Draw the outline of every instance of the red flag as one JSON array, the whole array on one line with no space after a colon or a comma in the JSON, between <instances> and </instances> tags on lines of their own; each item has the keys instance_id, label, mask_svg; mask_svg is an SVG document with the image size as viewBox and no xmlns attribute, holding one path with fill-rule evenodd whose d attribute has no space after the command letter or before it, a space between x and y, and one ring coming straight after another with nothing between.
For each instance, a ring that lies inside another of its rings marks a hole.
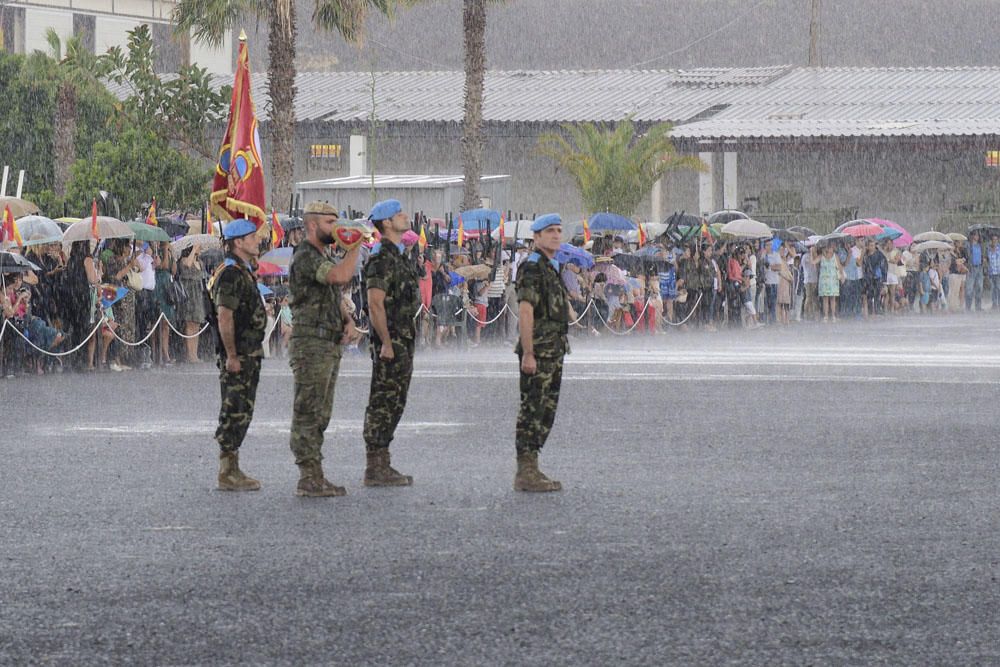
<instances>
[{"instance_id":1,"label":"red flag","mask_svg":"<svg viewBox=\"0 0 1000 667\"><path fill-rule=\"evenodd\" d=\"M5 242L15 242L19 248L23 246L23 240L20 234L13 216L8 204L6 205L3 212L2 233L2 237L0 241Z\"/></svg>"},{"instance_id":2,"label":"red flag","mask_svg":"<svg viewBox=\"0 0 1000 667\"><path fill-rule=\"evenodd\" d=\"M147 217L145 221L145 224L153 226L158 226L157 213L157 206L155 197L153 196L151 205L147 214Z\"/></svg>"},{"instance_id":3,"label":"red flag","mask_svg":"<svg viewBox=\"0 0 1000 667\"><path fill-rule=\"evenodd\" d=\"M98 210L96 200L95 198L92 202L92 211L91 230L91 234L95 241L99 241L100 237L98 227L98 223L97 219L98 215Z\"/></svg>"},{"instance_id":4,"label":"red flag","mask_svg":"<svg viewBox=\"0 0 1000 667\"><path fill-rule=\"evenodd\" d=\"M265 186L258 123L251 95L251 80L245 34L241 34L232 97L229 121L221 146L212 189L211 202L217 215L224 219L248 218L259 228L266 222L265 205Z\"/></svg>"},{"instance_id":5,"label":"red flag","mask_svg":"<svg viewBox=\"0 0 1000 667\"><path fill-rule=\"evenodd\" d=\"M642 223L638 223L638 246L641 247L646 244L646 235Z\"/></svg>"},{"instance_id":6,"label":"red flag","mask_svg":"<svg viewBox=\"0 0 1000 667\"><path fill-rule=\"evenodd\" d=\"M457 243L458 248L462 248L464 244L464 225L460 214L458 217Z\"/></svg>"},{"instance_id":7,"label":"red flag","mask_svg":"<svg viewBox=\"0 0 1000 667\"><path fill-rule=\"evenodd\" d=\"M215 234L214 226L214 222L212 218L211 209L211 204L210 202L206 210L206 217L204 233L214 236Z\"/></svg>"},{"instance_id":8,"label":"red flag","mask_svg":"<svg viewBox=\"0 0 1000 667\"><path fill-rule=\"evenodd\" d=\"M585 243L591 241L591 235L587 219L584 219L583 224L583 231L584 239Z\"/></svg>"},{"instance_id":9,"label":"red flag","mask_svg":"<svg viewBox=\"0 0 1000 667\"><path fill-rule=\"evenodd\" d=\"M284 238L284 231L273 208L271 214L271 240L272 248L276 248L279 247Z\"/></svg>"},{"instance_id":10,"label":"red flag","mask_svg":"<svg viewBox=\"0 0 1000 667\"><path fill-rule=\"evenodd\" d=\"M427 239L424 225L422 222L418 240L420 251L424 250L427 246Z\"/></svg>"},{"instance_id":11,"label":"red flag","mask_svg":"<svg viewBox=\"0 0 1000 667\"><path fill-rule=\"evenodd\" d=\"M503 244L505 237L505 221L503 216L501 213L499 224L499 240L501 245Z\"/></svg>"}]
</instances>

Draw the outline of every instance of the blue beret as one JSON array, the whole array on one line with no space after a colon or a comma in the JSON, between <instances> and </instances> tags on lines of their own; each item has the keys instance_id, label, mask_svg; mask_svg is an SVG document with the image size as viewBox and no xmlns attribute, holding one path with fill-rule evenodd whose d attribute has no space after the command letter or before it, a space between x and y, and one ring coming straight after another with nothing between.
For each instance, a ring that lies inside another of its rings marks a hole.
<instances>
[{"instance_id":1,"label":"blue beret","mask_svg":"<svg viewBox=\"0 0 1000 667\"><path fill-rule=\"evenodd\" d=\"M246 219L235 219L224 225L223 232L224 239L229 240L237 239L255 233L257 229L256 225L252 222Z\"/></svg>"},{"instance_id":2,"label":"blue beret","mask_svg":"<svg viewBox=\"0 0 1000 667\"><path fill-rule=\"evenodd\" d=\"M531 230L534 234L542 231L548 227L555 225L561 225L562 221L560 215L556 213L552 213L548 214L544 214L536 219L531 226Z\"/></svg>"},{"instance_id":3,"label":"blue beret","mask_svg":"<svg viewBox=\"0 0 1000 667\"><path fill-rule=\"evenodd\" d=\"M402 205L397 199L388 199L376 203L370 211L369 219L373 221L381 221L391 218L396 214L402 211Z\"/></svg>"}]
</instances>

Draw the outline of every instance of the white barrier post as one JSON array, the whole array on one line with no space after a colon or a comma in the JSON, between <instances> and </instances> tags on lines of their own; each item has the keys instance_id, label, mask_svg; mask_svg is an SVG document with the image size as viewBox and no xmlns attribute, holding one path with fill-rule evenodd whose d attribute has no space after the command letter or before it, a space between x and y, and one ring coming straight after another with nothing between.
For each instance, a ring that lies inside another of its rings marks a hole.
<instances>
[{"instance_id":1,"label":"white barrier post","mask_svg":"<svg viewBox=\"0 0 1000 667\"><path fill-rule=\"evenodd\" d=\"M21 169L19 172L17 188L15 197L22 198L23 187L25 174L25 170Z\"/></svg>"}]
</instances>

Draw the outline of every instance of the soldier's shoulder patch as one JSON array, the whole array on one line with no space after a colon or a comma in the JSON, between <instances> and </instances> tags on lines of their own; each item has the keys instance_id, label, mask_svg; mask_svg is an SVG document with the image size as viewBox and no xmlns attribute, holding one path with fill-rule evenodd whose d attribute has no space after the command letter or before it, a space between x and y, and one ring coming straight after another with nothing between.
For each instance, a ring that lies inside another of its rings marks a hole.
<instances>
[{"instance_id":1,"label":"soldier's shoulder patch","mask_svg":"<svg viewBox=\"0 0 1000 667\"><path fill-rule=\"evenodd\" d=\"M533 252L524 260L529 263L538 263L541 258L541 254L537 252Z\"/></svg>"}]
</instances>

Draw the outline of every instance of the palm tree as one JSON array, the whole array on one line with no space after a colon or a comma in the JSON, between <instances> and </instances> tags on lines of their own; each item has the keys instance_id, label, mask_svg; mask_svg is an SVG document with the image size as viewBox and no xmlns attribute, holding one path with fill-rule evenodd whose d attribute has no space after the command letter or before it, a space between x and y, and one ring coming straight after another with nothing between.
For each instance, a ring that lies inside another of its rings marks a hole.
<instances>
[{"instance_id":1,"label":"palm tree","mask_svg":"<svg viewBox=\"0 0 1000 667\"><path fill-rule=\"evenodd\" d=\"M193 29L195 38L209 45L218 47L227 33L248 16L254 16L266 21L269 29L268 87L271 146L271 205L279 207L291 197L295 151L295 41L297 29L295 0L179 0L173 15L179 33L187 33ZM372 9L390 17L399 0L315 0L313 20L319 28L338 32L350 43L361 44L365 19Z\"/></svg>"},{"instance_id":2,"label":"palm tree","mask_svg":"<svg viewBox=\"0 0 1000 667\"><path fill-rule=\"evenodd\" d=\"M463 17L464 68L465 74L462 156L464 178L462 207L466 210L481 207L480 182L482 172L483 136L482 132L484 85L486 66L486 4L502 4L506 0L464 0Z\"/></svg>"},{"instance_id":3,"label":"palm tree","mask_svg":"<svg viewBox=\"0 0 1000 667\"><path fill-rule=\"evenodd\" d=\"M638 137L630 117L612 127L590 123L561 125L566 134L555 132L545 133L539 138L538 151L554 160L559 168L565 169L575 182L587 213L609 211L630 217L658 179L669 172L681 170L705 171L706 167L697 157L678 155L669 136L672 126L667 123L654 126Z\"/></svg>"},{"instance_id":4,"label":"palm tree","mask_svg":"<svg viewBox=\"0 0 1000 667\"><path fill-rule=\"evenodd\" d=\"M60 75L57 90L53 134L54 179L53 190L58 197L64 197L71 174L71 167L76 158L77 106L78 89L88 80L93 81L98 75L96 69L97 59L85 49L79 36L70 37L66 42L65 58L60 37L54 29L48 27L45 37L50 49L49 56L58 62Z\"/></svg>"}]
</instances>

